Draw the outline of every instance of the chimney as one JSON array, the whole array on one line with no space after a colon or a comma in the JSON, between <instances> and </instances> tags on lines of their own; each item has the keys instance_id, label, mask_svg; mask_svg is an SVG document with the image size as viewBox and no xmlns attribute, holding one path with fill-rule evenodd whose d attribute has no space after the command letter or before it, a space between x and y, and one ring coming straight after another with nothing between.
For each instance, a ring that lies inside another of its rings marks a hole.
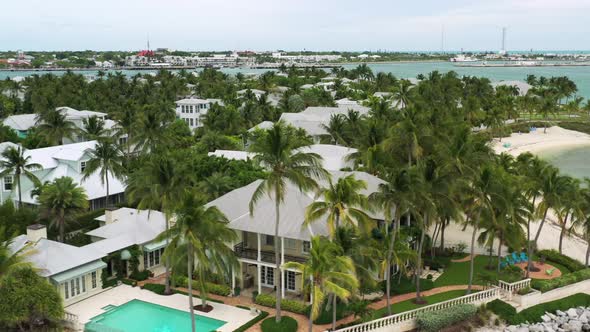
<instances>
[{"instance_id":1,"label":"chimney","mask_svg":"<svg viewBox=\"0 0 590 332\"><path fill-rule=\"evenodd\" d=\"M32 242L36 242L43 238L46 239L47 237L47 230L45 225L39 224L34 224L27 227L27 237L28 241Z\"/></svg>"},{"instance_id":2,"label":"chimney","mask_svg":"<svg viewBox=\"0 0 590 332\"><path fill-rule=\"evenodd\" d=\"M105 208L105 225L107 225L112 223L116 220L113 219L113 211L115 211L111 208L107 208L106 210Z\"/></svg>"}]
</instances>

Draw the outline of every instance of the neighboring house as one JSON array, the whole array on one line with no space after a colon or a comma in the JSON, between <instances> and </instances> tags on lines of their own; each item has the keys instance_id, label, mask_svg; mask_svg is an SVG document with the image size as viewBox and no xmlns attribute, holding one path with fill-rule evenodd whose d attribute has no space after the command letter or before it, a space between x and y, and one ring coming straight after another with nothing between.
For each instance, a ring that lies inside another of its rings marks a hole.
<instances>
[{"instance_id":1,"label":"neighboring house","mask_svg":"<svg viewBox=\"0 0 590 332\"><path fill-rule=\"evenodd\" d=\"M41 165L41 169L32 171L42 183L50 182L60 177L65 176L71 177L80 186L85 190L89 200L90 209L98 209L106 206L106 186L102 184L101 178L98 171L85 180L82 180L87 162L90 158L88 151L93 149L97 143L96 141L84 142L36 149L24 150L24 157L30 157L30 163L36 163ZM0 202L10 199L18 201L18 193L14 176L6 176L0 180ZM109 188L110 200L109 205L115 204L123 200L125 188L124 182L109 175ZM35 189L33 183L25 177L21 177L21 181L23 202L27 204L38 205L37 197L32 197L32 191Z\"/></svg>"},{"instance_id":2,"label":"neighboring house","mask_svg":"<svg viewBox=\"0 0 590 332\"><path fill-rule=\"evenodd\" d=\"M210 108L211 102L207 100L203 99L193 98L189 98L176 101L176 117L186 122L189 127L193 130L203 126L204 118Z\"/></svg>"},{"instance_id":3,"label":"neighboring house","mask_svg":"<svg viewBox=\"0 0 590 332\"><path fill-rule=\"evenodd\" d=\"M216 151L208 153L208 156L213 156L223 158L230 160L244 160L242 161L248 160L253 158L256 154L251 152L235 150L216 150Z\"/></svg>"},{"instance_id":4,"label":"neighboring house","mask_svg":"<svg viewBox=\"0 0 590 332\"><path fill-rule=\"evenodd\" d=\"M102 270L108 265L102 260L106 255L87 246L78 247L54 241L47 239L47 226L36 224L27 227L27 234L15 237L9 248L14 252L22 249L27 254L26 259L31 262L41 276L47 278L49 282L55 286L64 300L64 306L69 305L87 298L102 291Z\"/></svg>"},{"instance_id":5,"label":"neighboring house","mask_svg":"<svg viewBox=\"0 0 590 332\"><path fill-rule=\"evenodd\" d=\"M242 89L237 92L238 96L242 97L243 95L247 93L248 90L249 90L255 95L256 99L260 99L261 96L267 93L266 92L266 91L256 89Z\"/></svg>"},{"instance_id":6,"label":"neighboring house","mask_svg":"<svg viewBox=\"0 0 590 332\"><path fill-rule=\"evenodd\" d=\"M494 87L494 89L498 86L512 86L518 88L519 92L519 95L522 96L526 95L528 92L532 87L532 86L525 82L516 80L512 80L514 81L503 81L495 82L491 83L492 87Z\"/></svg>"},{"instance_id":7,"label":"neighboring house","mask_svg":"<svg viewBox=\"0 0 590 332\"><path fill-rule=\"evenodd\" d=\"M4 125L12 128L17 133L20 138L25 138L31 128L37 127L37 114L20 114L9 116L2 121ZM97 117L105 121L105 128L106 126L106 121L112 121L106 119L107 114L105 113L84 110L80 111L69 107L59 107L55 109L66 114L66 120L73 122L78 129L84 129L84 121L91 117ZM84 140L83 136L77 135L71 140L65 137L64 142L66 144L74 142L80 142Z\"/></svg>"},{"instance_id":8,"label":"neighboring house","mask_svg":"<svg viewBox=\"0 0 590 332\"><path fill-rule=\"evenodd\" d=\"M280 218L279 239L274 239L275 217L275 201L268 195L262 195L255 207L253 215L250 214L249 205L252 195L262 180L257 180L243 187L232 191L210 202L206 206L215 206L225 214L229 221L229 227L237 232L239 239L234 245L234 250L241 265L241 276L236 276L242 289L255 289L261 294L264 289L272 291L277 284L278 276L274 245L275 241L280 241L281 252L280 259L280 265L290 261L303 262L307 260L312 236L320 235L329 236L325 219L320 219L308 226L304 226L306 208L317 199L316 194L311 192L302 192L294 185L287 183L285 199L280 208ZM358 180L364 180L367 184L367 190L362 190L363 194L367 195L378 190L378 185L385 182L376 177L364 172L351 172L331 171L332 181L336 182L340 178L353 173ZM301 274L293 270L288 270L282 276L283 280L281 293L283 297L288 293L301 294L303 282ZM376 220L384 220L382 213L367 213ZM327 180L322 180L319 184L323 187L327 187ZM232 278L232 284L236 284L236 278Z\"/></svg>"}]
</instances>

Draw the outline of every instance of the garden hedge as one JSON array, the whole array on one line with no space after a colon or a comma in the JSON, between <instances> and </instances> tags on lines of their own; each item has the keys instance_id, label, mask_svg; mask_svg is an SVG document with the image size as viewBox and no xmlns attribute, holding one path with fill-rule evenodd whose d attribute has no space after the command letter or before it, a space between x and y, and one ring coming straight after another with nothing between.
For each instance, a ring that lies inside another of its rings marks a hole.
<instances>
[{"instance_id":1,"label":"garden hedge","mask_svg":"<svg viewBox=\"0 0 590 332\"><path fill-rule=\"evenodd\" d=\"M277 324L274 316L266 319L262 322L261 327L262 332L296 332L298 328L298 324L296 320L288 316L281 316L281 322Z\"/></svg>"},{"instance_id":2,"label":"garden hedge","mask_svg":"<svg viewBox=\"0 0 590 332\"><path fill-rule=\"evenodd\" d=\"M582 270L586 268L584 264L572 258L562 254L555 250L541 250L537 252L537 256L541 257L545 257L547 261L554 262L564 266L572 272Z\"/></svg>"},{"instance_id":3,"label":"garden hedge","mask_svg":"<svg viewBox=\"0 0 590 332\"><path fill-rule=\"evenodd\" d=\"M132 279L139 281L143 281L148 279L150 276L150 271L148 270L144 270L142 271L138 271L131 273L129 277Z\"/></svg>"},{"instance_id":4,"label":"garden hedge","mask_svg":"<svg viewBox=\"0 0 590 332\"><path fill-rule=\"evenodd\" d=\"M291 312L299 314L306 315L309 313L309 306L304 303L300 301L285 299L281 300L281 309ZM255 298L255 303L267 307L274 308L276 304L276 300L275 296L271 295L264 294L260 294Z\"/></svg>"},{"instance_id":5,"label":"garden hedge","mask_svg":"<svg viewBox=\"0 0 590 332\"><path fill-rule=\"evenodd\" d=\"M222 285L209 282L206 282L206 286L209 293L218 295L223 296L227 296L231 295L231 288L226 285ZM188 287L188 278L184 277L178 277L176 280L177 285L183 287ZM192 287L195 291L200 289L199 283L193 279L192 283Z\"/></svg>"},{"instance_id":6,"label":"garden hedge","mask_svg":"<svg viewBox=\"0 0 590 332\"><path fill-rule=\"evenodd\" d=\"M145 289L153 292L159 295L164 295L165 293L165 285L160 284L156 284L148 283L143 285L142 289Z\"/></svg>"},{"instance_id":7,"label":"garden hedge","mask_svg":"<svg viewBox=\"0 0 590 332\"><path fill-rule=\"evenodd\" d=\"M477 313L477 306L470 304L461 304L442 310L425 312L418 314L416 323L420 331L431 332L441 331L440 330L455 323L469 319Z\"/></svg>"},{"instance_id":8,"label":"garden hedge","mask_svg":"<svg viewBox=\"0 0 590 332\"><path fill-rule=\"evenodd\" d=\"M498 315L509 324L514 325L528 322L533 323L540 322L543 315L547 312L553 313L558 310L563 311L580 306L590 306L590 295L581 293L578 293L562 299L537 305L524 310L519 313L510 305L500 300L495 300L487 304L486 307Z\"/></svg>"},{"instance_id":9,"label":"garden hedge","mask_svg":"<svg viewBox=\"0 0 590 332\"><path fill-rule=\"evenodd\" d=\"M234 332L243 332L247 330L269 315L269 313L265 311L261 311L259 315L233 331ZM236 306L243 309L250 310L250 308L242 306Z\"/></svg>"},{"instance_id":10,"label":"garden hedge","mask_svg":"<svg viewBox=\"0 0 590 332\"><path fill-rule=\"evenodd\" d=\"M554 289L562 287L582 281L590 279L590 268L563 275L559 277L553 279L543 280L537 279L533 279L531 283L532 288L534 288L542 292L546 292Z\"/></svg>"}]
</instances>

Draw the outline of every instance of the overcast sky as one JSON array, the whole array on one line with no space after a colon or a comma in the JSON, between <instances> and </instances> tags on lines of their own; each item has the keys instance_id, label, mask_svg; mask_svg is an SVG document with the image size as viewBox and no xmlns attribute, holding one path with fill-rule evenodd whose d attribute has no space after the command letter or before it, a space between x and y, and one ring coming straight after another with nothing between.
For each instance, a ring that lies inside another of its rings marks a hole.
<instances>
[{"instance_id":1,"label":"overcast sky","mask_svg":"<svg viewBox=\"0 0 590 332\"><path fill-rule=\"evenodd\" d=\"M444 26L444 50L498 50L501 45L501 27L507 26L507 50L590 50L590 0L319 0L102 0L98 1L78 0L3 0L0 9L0 50L84 50L135 50L145 48L148 33L152 48L163 47L182 50L373 50L391 50L395 51L428 50L441 50L441 32Z\"/></svg>"}]
</instances>

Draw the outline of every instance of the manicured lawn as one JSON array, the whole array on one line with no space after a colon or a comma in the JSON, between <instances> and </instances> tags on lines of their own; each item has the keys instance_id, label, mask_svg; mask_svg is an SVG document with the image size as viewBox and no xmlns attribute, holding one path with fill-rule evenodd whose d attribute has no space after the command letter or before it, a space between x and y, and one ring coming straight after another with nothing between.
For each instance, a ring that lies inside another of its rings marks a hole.
<instances>
[{"instance_id":1,"label":"manicured lawn","mask_svg":"<svg viewBox=\"0 0 590 332\"><path fill-rule=\"evenodd\" d=\"M458 263L451 262L445 269L444 273L434 282L434 286L437 287L452 285L467 285L469 280L470 261ZM475 257L474 268L474 284L478 284L477 275L483 271L488 271L486 268L489 260L488 256L479 255ZM492 259L492 263L495 267L497 263L497 258L493 255Z\"/></svg>"},{"instance_id":2,"label":"manicured lawn","mask_svg":"<svg viewBox=\"0 0 590 332\"><path fill-rule=\"evenodd\" d=\"M561 271L562 275L567 274L573 272L569 270L569 269L562 265L558 263L551 261L546 260L546 263L553 266ZM535 261L538 261L538 258L535 257Z\"/></svg>"},{"instance_id":3,"label":"manicured lawn","mask_svg":"<svg viewBox=\"0 0 590 332\"><path fill-rule=\"evenodd\" d=\"M419 308L425 306L441 302L455 298L465 295L466 291L464 290L455 290L429 296L424 298L427 302L426 304L420 305L413 303L413 299L408 300L392 304L392 312L395 314ZM387 308L383 308L375 311L372 316L374 319L382 317L387 314Z\"/></svg>"}]
</instances>

